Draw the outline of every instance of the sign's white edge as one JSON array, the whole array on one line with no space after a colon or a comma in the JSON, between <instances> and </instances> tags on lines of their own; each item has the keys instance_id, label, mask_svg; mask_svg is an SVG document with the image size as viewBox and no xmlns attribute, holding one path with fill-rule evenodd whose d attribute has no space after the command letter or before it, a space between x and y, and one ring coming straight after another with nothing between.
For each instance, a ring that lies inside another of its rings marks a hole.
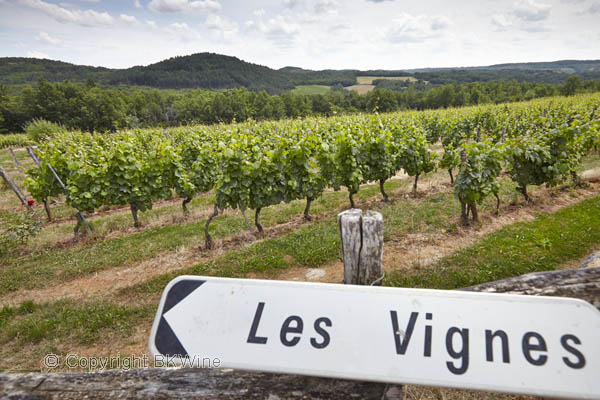
<instances>
[{"instance_id":1,"label":"sign's white edge","mask_svg":"<svg viewBox=\"0 0 600 400\"><path fill-rule=\"evenodd\" d=\"M321 286L330 290L361 292L400 292L420 297L431 296L440 296L448 298L493 298L504 301L534 302L555 303L559 298L561 302L572 302L575 306L591 308L594 312L600 313L598 309L589 303L580 299L560 297L478 292L389 287L382 287L309 282L251 279L243 279L245 285L258 286L262 284L278 287L286 286L305 287ZM294 368L285 371L266 368L257 369L253 365L244 363L228 363L226 368L260 372L294 374L351 380L378 382L385 383L408 384L443 387L459 389L489 391L515 394L540 395L572 398L573 393L558 391L543 391L530 390L526 392L514 389L487 384L470 384L466 386L455 385L433 379L406 379L402 383L390 382L378 376L358 373L354 374L350 373L338 374L334 372L311 369ZM152 357L161 355L155 345L155 338L165 301L169 291L177 282L185 280L218 281L223 284L230 283L238 284L241 279L233 278L210 277L194 275L180 275L169 282L163 292L152 326L149 341L149 349ZM182 366L182 360L174 357L173 362ZM596 397L582 397L582 399L593 399Z\"/></svg>"}]
</instances>

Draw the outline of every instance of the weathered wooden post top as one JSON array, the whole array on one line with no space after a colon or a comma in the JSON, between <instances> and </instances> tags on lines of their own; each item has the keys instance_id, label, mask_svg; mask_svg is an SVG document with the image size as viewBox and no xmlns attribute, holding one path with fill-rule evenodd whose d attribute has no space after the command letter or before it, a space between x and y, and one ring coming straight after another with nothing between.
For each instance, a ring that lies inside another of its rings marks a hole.
<instances>
[{"instance_id":1,"label":"weathered wooden post top","mask_svg":"<svg viewBox=\"0 0 600 400\"><path fill-rule=\"evenodd\" d=\"M344 267L344 283L360 285L381 285L384 275L382 264L383 258L383 218L380 212L368 211L363 215L362 210L358 209L351 209L338 214L337 218L340 234L342 256Z\"/></svg>"}]
</instances>

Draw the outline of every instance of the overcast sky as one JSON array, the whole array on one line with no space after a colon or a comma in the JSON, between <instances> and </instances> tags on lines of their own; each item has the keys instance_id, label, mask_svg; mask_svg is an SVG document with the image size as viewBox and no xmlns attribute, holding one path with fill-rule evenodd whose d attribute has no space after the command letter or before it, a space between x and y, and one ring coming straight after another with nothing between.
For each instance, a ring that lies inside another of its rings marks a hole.
<instances>
[{"instance_id":1,"label":"overcast sky","mask_svg":"<svg viewBox=\"0 0 600 400\"><path fill-rule=\"evenodd\" d=\"M485 65L508 62L549 61L564 59L600 59L600 0L335 0L63 0L0 0L0 56L24 56L55 59L80 64L120 68L153 63L170 57L208 51L235 56L244 60L276 68L290 65L312 69L396 69Z\"/></svg>"}]
</instances>

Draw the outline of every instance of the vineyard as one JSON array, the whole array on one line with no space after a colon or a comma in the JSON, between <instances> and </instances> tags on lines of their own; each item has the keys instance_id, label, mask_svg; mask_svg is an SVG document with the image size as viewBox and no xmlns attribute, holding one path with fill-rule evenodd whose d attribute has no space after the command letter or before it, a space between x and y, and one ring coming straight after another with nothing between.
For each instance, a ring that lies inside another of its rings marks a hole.
<instances>
[{"instance_id":1,"label":"vineyard","mask_svg":"<svg viewBox=\"0 0 600 400\"><path fill-rule=\"evenodd\" d=\"M0 250L0 371L39 371L41 358L47 353L91 356L146 355L149 330L162 290L171 279L181 274L210 276L341 282L340 246L336 215L351 207L381 211L384 219L384 286L454 289L537 271L572 268L600 246L600 199L598 192L600 177L600 95L581 95L494 106L370 115L353 115L283 121L125 131L109 134L59 132L35 143L25 135L0 135L0 154L0 164L33 205L34 219L8 186L0 184L0 238L11 232L22 240ZM407 386L406 398L481 398L479 393Z\"/></svg>"},{"instance_id":2,"label":"vineyard","mask_svg":"<svg viewBox=\"0 0 600 400\"><path fill-rule=\"evenodd\" d=\"M105 206L130 206L135 227L139 225L138 214L152 208L154 202L172 197L174 192L182 199L182 211L196 195L214 190L215 196L214 211L205 224L206 247L212 246L209 224L219 211L229 208L241 210L246 219L246 209L254 209L254 225L262 233L259 215L264 208L284 202L306 199L304 218L310 220L310 205L328 189L347 188L351 207L356 207L353 198L362 184L378 181L384 201L388 200L383 184L401 171L414 179L413 192L418 192L418 178L438 168L448 170L449 180L461 205L462 222L478 221L477 205L488 195L494 195L500 206L498 175L506 173L527 202L531 201L527 188L533 185L555 186L570 178L576 186L580 183L576 170L585 156L598 146L600 121L600 95L591 95L572 98L552 99L530 103L428 112L411 112L377 115L362 115L278 122L248 123L210 127L184 127L167 131L155 130L128 131L110 135L91 135L83 133L62 133L39 145L36 151L42 167L29 170L26 186L35 200L46 203L51 198L66 194L69 206L89 214ZM55 173L65 182L66 188L55 178Z\"/></svg>"},{"instance_id":3,"label":"vineyard","mask_svg":"<svg viewBox=\"0 0 600 400\"><path fill-rule=\"evenodd\" d=\"M14 134L12 135L0 135L0 149L12 147L20 147L29 144L30 140L26 136L22 134Z\"/></svg>"}]
</instances>

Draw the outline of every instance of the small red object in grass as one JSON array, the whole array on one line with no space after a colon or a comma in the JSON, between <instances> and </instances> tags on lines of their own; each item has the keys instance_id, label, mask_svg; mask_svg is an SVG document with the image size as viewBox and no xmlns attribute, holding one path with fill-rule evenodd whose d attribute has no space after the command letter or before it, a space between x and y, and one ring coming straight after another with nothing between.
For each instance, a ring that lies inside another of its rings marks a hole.
<instances>
[{"instance_id":1,"label":"small red object in grass","mask_svg":"<svg viewBox=\"0 0 600 400\"><path fill-rule=\"evenodd\" d=\"M27 202L28 206L32 206L35 202L34 200L28 200Z\"/></svg>"}]
</instances>

